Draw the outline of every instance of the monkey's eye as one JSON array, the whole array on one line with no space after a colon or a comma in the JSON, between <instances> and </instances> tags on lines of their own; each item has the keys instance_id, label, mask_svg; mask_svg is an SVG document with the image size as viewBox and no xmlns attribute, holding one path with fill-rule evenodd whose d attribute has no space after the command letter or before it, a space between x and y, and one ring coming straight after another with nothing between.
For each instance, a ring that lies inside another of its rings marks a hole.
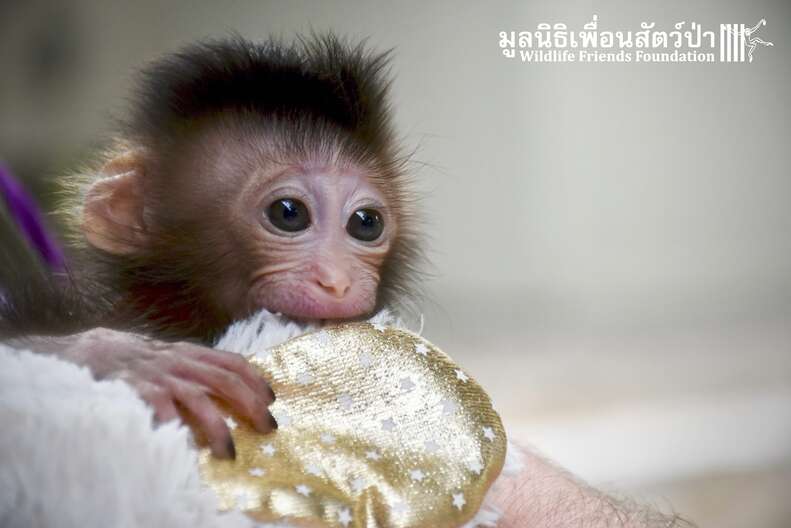
<instances>
[{"instance_id":1,"label":"monkey's eye","mask_svg":"<svg viewBox=\"0 0 791 528\"><path fill-rule=\"evenodd\" d=\"M379 212L373 209L359 209L352 214L347 223L346 230L353 238L363 241L369 242L378 239L382 234L384 227L384 223Z\"/></svg>"},{"instance_id":2,"label":"monkey's eye","mask_svg":"<svg viewBox=\"0 0 791 528\"><path fill-rule=\"evenodd\" d=\"M287 232L296 232L304 230L308 228L310 224L310 218L308 210L304 203L298 200L290 198L284 198L274 201L268 208L267 215L271 223L277 228Z\"/></svg>"}]
</instances>

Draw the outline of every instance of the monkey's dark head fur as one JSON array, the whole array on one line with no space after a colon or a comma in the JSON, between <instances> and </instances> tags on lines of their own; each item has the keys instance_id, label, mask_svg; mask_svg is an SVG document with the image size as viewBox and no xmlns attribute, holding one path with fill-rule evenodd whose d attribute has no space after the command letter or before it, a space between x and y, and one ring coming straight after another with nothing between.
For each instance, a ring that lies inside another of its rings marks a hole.
<instances>
[{"instance_id":1,"label":"monkey's dark head fur","mask_svg":"<svg viewBox=\"0 0 791 528\"><path fill-rule=\"evenodd\" d=\"M366 50L362 43L353 47L331 34L300 38L290 46L274 39L256 43L239 37L199 42L154 63L141 72L138 88L126 127L127 135L136 140L174 140L197 120L229 112L266 119L321 121L339 128L378 152L394 144L387 98L388 85L387 72L389 52L375 53Z\"/></svg>"},{"instance_id":2,"label":"monkey's dark head fur","mask_svg":"<svg viewBox=\"0 0 791 528\"><path fill-rule=\"evenodd\" d=\"M369 52L363 43L353 45L331 34L300 37L288 44L274 39L256 43L238 36L198 42L152 63L140 73L127 116L122 118L117 146L147 152L151 161L147 171L160 192L158 224L169 224L172 228L148 249L133 257L112 255L82 243L93 277L101 277L122 300L139 287L172 285L180 294L169 301L179 310L193 314L188 322L159 312L147 315L147 322L156 332L181 337L212 338L229 322L204 310L202 292L207 284L185 279L195 274L194 262L210 262L211 258L195 249L195 245L182 244L174 233L189 233L189 223L173 226L189 213L172 213L180 207L168 193L169 180L178 177L176 167L194 135L205 128L228 122L249 132L269 134L273 140L268 156L290 159L306 158L316 153L366 168L374 182L383 189L399 228L383 267L377 304L379 308L386 307L401 311L414 307L421 254L413 196L409 186L408 157L397 144L388 100L390 52ZM81 175L82 181L67 210L72 225L79 225L82 212L81 205L85 189L102 176L96 168ZM210 276L220 270L203 270L202 276ZM107 159L118 152L109 151Z\"/></svg>"}]
</instances>

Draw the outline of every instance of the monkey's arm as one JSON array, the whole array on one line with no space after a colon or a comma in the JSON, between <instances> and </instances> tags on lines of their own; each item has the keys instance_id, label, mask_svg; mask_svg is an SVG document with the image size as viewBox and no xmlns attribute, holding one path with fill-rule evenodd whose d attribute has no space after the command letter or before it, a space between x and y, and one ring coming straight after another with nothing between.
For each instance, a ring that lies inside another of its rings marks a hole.
<instances>
[{"instance_id":1,"label":"monkey's arm","mask_svg":"<svg viewBox=\"0 0 791 528\"><path fill-rule=\"evenodd\" d=\"M235 448L227 425L211 397L220 399L240 415L248 418L259 431L267 434L278 426L267 408L274 400L274 395L268 385L241 355L207 348L187 343L169 343L113 330L100 328L64 337L30 337L15 339L9 345L55 356L88 368L96 379L121 379L131 385L146 402L153 407L157 421L168 421L181 415L194 422L197 429L204 434L214 454L221 457L235 458Z\"/></svg>"},{"instance_id":2,"label":"monkey's arm","mask_svg":"<svg viewBox=\"0 0 791 528\"><path fill-rule=\"evenodd\" d=\"M561 526L576 526L584 528L693 528L694 525L675 514L668 515L625 499L617 499L591 487L564 470L524 448L524 467L517 477L506 480L503 486L496 489L495 500L503 513L497 528L549 528Z\"/></svg>"}]
</instances>

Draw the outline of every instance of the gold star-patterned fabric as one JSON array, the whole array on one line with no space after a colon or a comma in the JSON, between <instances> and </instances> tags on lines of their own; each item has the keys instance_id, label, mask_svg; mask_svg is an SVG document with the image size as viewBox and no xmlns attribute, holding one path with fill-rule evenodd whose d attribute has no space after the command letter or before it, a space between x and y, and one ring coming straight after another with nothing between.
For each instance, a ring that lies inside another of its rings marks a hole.
<instances>
[{"instance_id":1,"label":"gold star-patterned fabric","mask_svg":"<svg viewBox=\"0 0 791 528\"><path fill-rule=\"evenodd\" d=\"M472 518L482 503L485 494L502 469L507 442L500 419L483 389L446 355L423 338L403 330L365 323L351 323L303 335L250 359L270 383L278 398L270 408L279 425L278 431L263 436L239 417L227 417L238 452L235 461L215 459L204 449L199 456L202 479L217 492L223 509L241 509L259 521L287 520L298 526L374 528L379 527L459 527Z\"/></svg>"}]
</instances>

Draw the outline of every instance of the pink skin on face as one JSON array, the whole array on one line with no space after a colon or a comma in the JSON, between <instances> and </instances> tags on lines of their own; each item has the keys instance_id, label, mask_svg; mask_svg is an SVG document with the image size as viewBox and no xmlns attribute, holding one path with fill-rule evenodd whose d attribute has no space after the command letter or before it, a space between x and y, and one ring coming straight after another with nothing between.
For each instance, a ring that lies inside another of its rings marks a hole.
<instances>
[{"instance_id":1,"label":"pink skin on face","mask_svg":"<svg viewBox=\"0 0 791 528\"><path fill-rule=\"evenodd\" d=\"M267 179L255 195L260 197L252 209L256 225L252 258L257 263L249 278L249 302L254 309L262 308L300 319L351 319L369 314L375 307L381 266L391 245L395 223L382 195L362 172L353 168L319 167L295 167ZM286 232L274 225L267 215L270 204L285 197L305 204L311 222L306 229L295 232ZM384 229L380 237L370 242L356 239L347 232L347 225L354 212L362 208L378 210L384 222Z\"/></svg>"}]
</instances>

